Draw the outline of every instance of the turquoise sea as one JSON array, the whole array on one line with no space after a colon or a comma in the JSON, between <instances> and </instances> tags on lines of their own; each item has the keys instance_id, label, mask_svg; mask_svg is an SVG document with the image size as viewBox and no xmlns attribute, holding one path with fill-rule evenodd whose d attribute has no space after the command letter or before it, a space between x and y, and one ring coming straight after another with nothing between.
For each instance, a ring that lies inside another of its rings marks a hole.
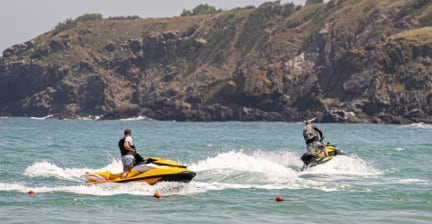
<instances>
[{"instance_id":1,"label":"turquoise sea","mask_svg":"<svg viewBox=\"0 0 432 224\"><path fill-rule=\"evenodd\" d=\"M432 216L432 125L420 123L408 125L356 124L317 124L324 132L326 139L346 152L346 156L339 156L327 163L302 172L298 171L302 164L300 157L306 148L302 138L302 123L267 122L167 122L131 119L112 121L84 120L63 120L27 118L0 118L0 211L1 223L226 223L430 223ZM121 167L117 143L126 128L132 129L135 143L143 155L161 157L182 162L198 174L190 183L160 183L153 185L141 183L85 185L81 175L88 171L109 170L120 173ZM285 200L279 203L274 199L279 195ZM153 198L154 193L160 193L161 199Z\"/></svg>"}]
</instances>

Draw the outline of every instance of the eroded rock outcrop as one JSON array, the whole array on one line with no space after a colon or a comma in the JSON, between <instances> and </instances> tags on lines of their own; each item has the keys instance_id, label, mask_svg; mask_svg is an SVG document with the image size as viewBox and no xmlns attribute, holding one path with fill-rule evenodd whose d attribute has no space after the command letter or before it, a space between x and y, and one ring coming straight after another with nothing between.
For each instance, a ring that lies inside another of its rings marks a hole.
<instances>
[{"instance_id":1,"label":"eroded rock outcrop","mask_svg":"<svg viewBox=\"0 0 432 224\"><path fill-rule=\"evenodd\" d=\"M51 114L60 118L73 118L81 116L101 117L105 119L115 119L140 116L163 120L194 121L258 120L273 121L299 121L309 117L315 117L324 122L365 122L390 123L432 122L432 33L430 17L432 10L432 2L426 1L358 2L334 0L324 4L313 4L303 7L291 4L265 3L257 8L234 9L210 15L156 19L122 19L78 20L73 28L44 34L32 40L6 49L0 59L0 116L45 116Z\"/></svg>"}]
</instances>

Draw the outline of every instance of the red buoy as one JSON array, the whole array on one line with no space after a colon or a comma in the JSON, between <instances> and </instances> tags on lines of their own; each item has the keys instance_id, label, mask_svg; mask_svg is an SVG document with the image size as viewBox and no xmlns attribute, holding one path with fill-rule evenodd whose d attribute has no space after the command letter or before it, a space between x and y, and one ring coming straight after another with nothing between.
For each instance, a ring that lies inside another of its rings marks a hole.
<instances>
[{"instance_id":1,"label":"red buoy","mask_svg":"<svg viewBox=\"0 0 432 224\"><path fill-rule=\"evenodd\" d=\"M30 195L34 195L36 193L32 190L31 190L27 193Z\"/></svg>"},{"instance_id":2,"label":"red buoy","mask_svg":"<svg viewBox=\"0 0 432 224\"><path fill-rule=\"evenodd\" d=\"M284 200L283 197L279 196L274 199L278 202L282 202Z\"/></svg>"},{"instance_id":3,"label":"red buoy","mask_svg":"<svg viewBox=\"0 0 432 224\"><path fill-rule=\"evenodd\" d=\"M161 197L159 193L156 193L152 196L155 198L160 198Z\"/></svg>"}]
</instances>

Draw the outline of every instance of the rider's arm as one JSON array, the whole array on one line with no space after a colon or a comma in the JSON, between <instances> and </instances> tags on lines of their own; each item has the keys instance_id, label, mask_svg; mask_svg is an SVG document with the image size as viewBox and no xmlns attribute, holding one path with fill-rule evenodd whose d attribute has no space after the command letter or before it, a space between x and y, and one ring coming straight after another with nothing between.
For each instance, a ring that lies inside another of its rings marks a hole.
<instances>
[{"instance_id":1,"label":"rider's arm","mask_svg":"<svg viewBox=\"0 0 432 224\"><path fill-rule=\"evenodd\" d=\"M320 137L321 140L323 137L323 133L322 132L318 127L314 126L312 127L319 133Z\"/></svg>"},{"instance_id":2,"label":"rider's arm","mask_svg":"<svg viewBox=\"0 0 432 224\"><path fill-rule=\"evenodd\" d=\"M133 153L137 152L135 150L135 149L132 148L129 144L130 144L129 141L124 141L124 148L129 151Z\"/></svg>"},{"instance_id":3,"label":"rider's arm","mask_svg":"<svg viewBox=\"0 0 432 224\"><path fill-rule=\"evenodd\" d=\"M322 132L318 127L314 126L314 129L319 133L320 137L320 140L321 142L324 137ZM326 146L323 146L323 150L325 157L328 157L328 153L325 147Z\"/></svg>"}]
</instances>

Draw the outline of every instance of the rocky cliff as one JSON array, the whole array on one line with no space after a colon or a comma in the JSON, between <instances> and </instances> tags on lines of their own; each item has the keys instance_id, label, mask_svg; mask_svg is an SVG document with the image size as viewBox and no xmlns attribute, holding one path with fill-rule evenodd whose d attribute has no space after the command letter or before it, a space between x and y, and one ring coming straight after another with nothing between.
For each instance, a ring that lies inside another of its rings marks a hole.
<instances>
[{"instance_id":1,"label":"rocky cliff","mask_svg":"<svg viewBox=\"0 0 432 224\"><path fill-rule=\"evenodd\" d=\"M321 122L364 122L389 123L432 122L432 2L425 0L360 1L352 0L333 0L327 3L311 4L303 7L275 2L264 3L258 7L239 8L207 15L152 19L143 19L134 17L105 19L85 16L58 26L53 30L25 43L15 45L4 51L0 63L0 116L45 116L51 114L60 118L73 118L87 116L98 116L108 119L142 116L160 120L197 121L255 120L276 121L297 121L316 116Z\"/></svg>"}]
</instances>

